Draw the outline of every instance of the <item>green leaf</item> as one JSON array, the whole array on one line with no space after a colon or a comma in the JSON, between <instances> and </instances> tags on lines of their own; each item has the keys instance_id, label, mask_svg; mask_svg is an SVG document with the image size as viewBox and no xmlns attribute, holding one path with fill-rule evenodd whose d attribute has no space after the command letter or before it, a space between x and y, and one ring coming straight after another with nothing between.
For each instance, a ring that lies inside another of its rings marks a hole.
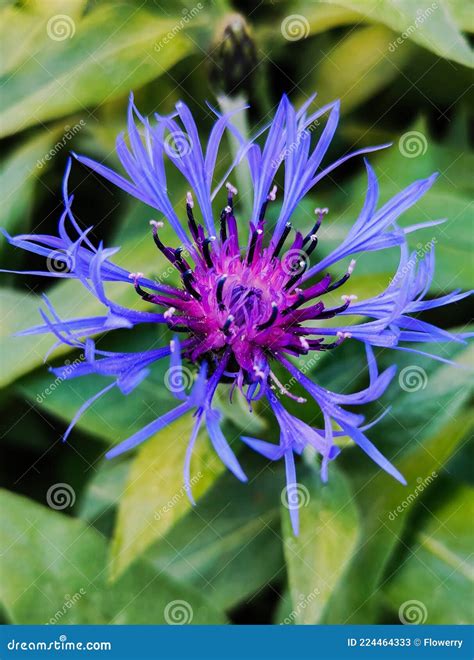
<instances>
[{"instance_id":1,"label":"green leaf","mask_svg":"<svg viewBox=\"0 0 474 660\"><path fill-rule=\"evenodd\" d=\"M281 582L284 575L284 565L280 540L280 515L279 508L281 492L285 482L282 466L278 464L264 465L263 459L252 455L251 460L243 462L243 467L249 479L248 483L242 484L228 471L217 480L210 491L200 500L195 508L178 522L161 541L148 550L146 556L158 570L166 569L169 574L184 580L212 599L216 606L228 610L273 582Z\"/></svg>"},{"instance_id":2,"label":"green leaf","mask_svg":"<svg viewBox=\"0 0 474 660\"><path fill-rule=\"evenodd\" d=\"M464 23L464 14L457 11L452 12L449 4L442 2L434 3L430 0L420 0L416 3L411 0L322 0L328 4L341 6L364 15L364 19L380 22L400 34L400 42L395 42L395 49L404 48L409 39L440 56L468 66L473 66L473 59L471 51L467 42L460 30L461 26L456 24L456 18ZM389 41L384 45L388 52L391 42Z\"/></svg>"},{"instance_id":3,"label":"green leaf","mask_svg":"<svg viewBox=\"0 0 474 660\"><path fill-rule=\"evenodd\" d=\"M391 30L381 25L365 27L351 31L344 39L338 40L329 57L323 59L316 69L310 87L318 90L318 102L323 104L340 98L342 112L348 112L376 94L389 85L391 81L400 75L400 71L409 60L415 49L408 44L405 48L390 52L386 47L395 36Z\"/></svg>"},{"instance_id":4,"label":"green leaf","mask_svg":"<svg viewBox=\"0 0 474 660\"><path fill-rule=\"evenodd\" d=\"M339 460L347 458L361 516L361 532L359 541L344 579L332 595L324 616L324 623L374 623L377 619L376 597L388 562L399 542L408 514L416 502L413 492L421 479L440 471L462 441L472 422L472 414L466 411L472 385L472 374L468 371L416 357L405 354L396 360L401 374L404 368L418 368L418 374L422 376L419 386L406 389L406 374L396 378L383 402L392 405L390 412L375 428L371 434L375 443L405 476L408 486L403 486L381 471L370 466L369 459L358 450L342 456ZM456 357L460 363L467 364L474 351L458 345L451 345L442 352L444 357ZM398 516L392 514L404 501L407 505ZM356 469L362 463L363 469Z\"/></svg>"},{"instance_id":5,"label":"green leaf","mask_svg":"<svg viewBox=\"0 0 474 660\"><path fill-rule=\"evenodd\" d=\"M124 492L131 464L131 458L123 460L118 459L111 461L105 460L97 466L92 478L88 483L78 508L78 516L108 536L112 534L115 514L120 498Z\"/></svg>"},{"instance_id":6,"label":"green leaf","mask_svg":"<svg viewBox=\"0 0 474 660\"><path fill-rule=\"evenodd\" d=\"M120 504L112 543L110 572L112 579L116 579L153 542L163 537L176 521L191 509L191 504L184 488L183 471L185 453L195 420L193 416L188 414L160 432L141 446L132 464L127 482ZM191 470L191 483L195 500L202 496L223 470L223 466L211 446L205 428L198 434Z\"/></svg>"},{"instance_id":7,"label":"green leaf","mask_svg":"<svg viewBox=\"0 0 474 660\"><path fill-rule=\"evenodd\" d=\"M51 335L29 336L18 337L13 334L42 323L38 310L42 305L41 298L35 293L30 292L26 293L6 288L0 288L0 305L3 315L3 321L0 331L0 361L2 365L0 376L0 386L5 386L42 363L47 350L51 347L54 341ZM104 313L104 307L78 282L69 281L54 288L49 298L63 318L79 316L99 315ZM60 355L70 351L69 347L62 345L54 355ZM48 385L55 380L49 375L44 375ZM34 393L35 397L41 390L37 389Z\"/></svg>"},{"instance_id":8,"label":"green leaf","mask_svg":"<svg viewBox=\"0 0 474 660\"><path fill-rule=\"evenodd\" d=\"M86 4L86 0L68 0L67 7L67 14L64 13L65 6L63 0L49 0L45 2L41 0L31 0L20 5L2 7L0 11L0 41L2 45L2 57L0 63L0 76L17 69L42 48L50 42L49 33L60 37L67 38L68 31L74 28L75 22L79 19Z\"/></svg>"},{"instance_id":9,"label":"green leaf","mask_svg":"<svg viewBox=\"0 0 474 660\"><path fill-rule=\"evenodd\" d=\"M421 617L426 611L426 624L471 624L473 616L472 595L474 584L474 567L472 563L472 532L470 523L474 518L474 504L473 489L466 486L459 489L453 495L452 484L449 484L448 499L432 509L428 506L426 514L428 521L417 534L408 555L391 578L384 592L390 604L399 615L410 620L406 610L408 601L415 599L421 603L420 607Z\"/></svg>"},{"instance_id":10,"label":"green leaf","mask_svg":"<svg viewBox=\"0 0 474 660\"><path fill-rule=\"evenodd\" d=\"M322 484L319 474L314 469L303 471L302 465L298 477L297 493L302 505L300 509L300 532L298 538L293 535L288 511L283 507L282 512L284 543L289 585L292 602L292 611L284 617L283 623L314 624L321 620L332 592L344 578L344 574L358 538L358 516L353 497L347 481L341 472L332 466L329 484Z\"/></svg>"},{"instance_id":11,"label":"green leaf","mask_svg":"<svg viewBox=\"0 0 474 660\"><path fill-rule=\"evenodd\" d=\"M65 128L57 126L46 132L39 133L29 138L13 150L3 162L0 174L0 188L3 192L3 204L2 227L12 234L21 225L22 230L26 231L32 210L35 188L37 180L44 171L50 159L49 152L52 146ZM2 243L2 252L5 247Z\"/></svg>"},{"instance_id":12,"label":"green leaf","mask_svg":"<svg viewBox=\"0 0 474 660\"><path fill-rule=\"evenodd\" d=\"M44 624L48 623L75 624L153 624L166 623L181 611L187 621L198 624L225 623L225 617L196 590L181 583L143 562L137 564L112 586L106 583L106 565L107 547L104 538L95 530L83 522L47 508L22 496L0 490L0 500L3 522L0 532L0 598L11 621L17 624Z\"/></svg>"},{"instance_id":13,"label":"green leaf","mask_svg":"<svg viewBox=\"0 0 474 660\"><path fill-rule=\"evenodd\" d=\"M177 31L164 48L154 49L177 24L175 19L158 17L142 8L115 4L100 6L70 27L71 37L58 41L45 36L40 50L17 71L15 75L6 77L3 84L4 105L0 115L1 135L9 135L39 122L43 122L117 98L161 75L195 48L194 42L186 38L183 30ZM113 26L110 36L104 33L104 26Z\"/></svg>"},{"instance_id":14,"label":"green leaf","mask_svg":"<svg viewBox=\"0 0 474 660\"><path fill-rule=\"evenodd\" d=\"M166 385L166 373L169 368L169 359L165 358L152 366L149 375L129 395L124 395L118 388L114 388L101 398L77 420L77 428L93 435L109 444L115 444L136 432L165 412L176 406L176 400ZM76 380L62 380L43 368L16 384L17 391L43 410L61 419L67 426L80 407L90 398L111 381L96 375L82 376ZM142 350L151 345L143 338L157 331L151 327L145 335L141 333L131 342L122 336L122 350L125 346L127 351L140 350L139 339L143 339ZM68 364L72 373L76 365L81 364L81 358L72 356L63 363ZM167 337L163 336L157 340L162 344L166 344Z\"/></svg>"},{"instance_id":15,"label":"green leaf","mask_svg":"<svg viewBox=\"0 0 474 660\"><path fill-rule=\"evenodd\" d=\"M436 261L435 275L432 284L432 291L444 293L458 287L468 290L474 286L473 271L469 266L474 243L472 212L473 181L470 174L474 166L474 156L467 151L453 148L448 144L435 142L430 136L425 122L419 121L407 131L393 138L395 145L372 158L380 185L380 206L415 180L426 177L438 170L439 176L433 187L416 205L401 216L400 225L405 226L438 219L446 219L444 224L415 232L408 237L411 247L427 251L431 245L435 245ZM343 208L332 208L326 225L321 228L321 248L326 254L343 240L354 221L354 216L362 206L367 183L366 172L362 171L346 188L346 196L355 202L348 206L346 201ZM399 250L384 250L377 253L359 255L353 285L358 285L355 276L379 273L378 278L386 287L388 281L386 272L394 273L399 261Z\"/></svg>"}]
</instances>

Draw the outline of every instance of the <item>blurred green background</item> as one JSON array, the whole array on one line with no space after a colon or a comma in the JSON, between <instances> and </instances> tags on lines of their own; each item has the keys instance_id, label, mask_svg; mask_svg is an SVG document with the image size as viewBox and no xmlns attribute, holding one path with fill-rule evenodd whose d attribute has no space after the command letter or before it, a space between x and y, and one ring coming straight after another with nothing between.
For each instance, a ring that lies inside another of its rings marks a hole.
<instances>
[{"instance_id":1,"label":"blurred green background","mask_svg":"<svg viewBox=\"0 0 474 660\"><path fill-rule=\"evenodd\" d=\"M150 378L126 399L114 390L81 418L67 445L60 438L80 404L99 388L95 378L56 382L42 362L51 338L13 338L11 333L39 322L40 293L46 290L62 316L94 315L100 308L75 282L6 275L2 278L1 420L0 618L12 623L417 623L469 623L473 620L472 523L472 372L407 354L379 352L382 365L398 363L400 373L417 373L415 382L396 377L382 401L372 405L369 420L389 404L392 409L370 436L408 478L405 489L377 470L356 450L348 446L330 472L330 483L322 488L312 462L301 462L298 473L303 489L301 536L293 538L282 499L283 470L239 447L239 432L275 440L275 427L264 410L252 415L221 400L227 416L226 431L251 478L247 486L225 473L202 435L193 468L198 505L192 512L182 486L182 462L192 420L183 419L143 445L134 455L106 463L104 452L174 404L162 381L167 365L157 365ZM436 241L437 267L431 295L473 287L472 156L468 148L472 119L472 57L468 43L474 24L473 6L462 0L371 0L227 2L41 0L18 2L1 0L0 18L3 164L1 173L2 225L11 233L54 233L61 210L60 183L70 149L116 166L114 139L124 129L128 94L133 89L141 113L170 112L179 98L189 103L204 137L213 122L209 104L222 107L251 104L239 121L253 132L268 122L283 91L297 104L317 90L320 104L340 97L343 117L327 162L354 147L392 141L393 148L372 156L384 201L414 179L438 170L441 175L434 189L403 219L405 223L445 217L448 222L415 235L414 248ZM74 163L71 182L76 217L84 228L94 223L94 239L122 247L117 260L131 271L159 274L165 269L149 237L150 210ZM299 208L294 222L309 227L314 206L330 207L318 250L326 254L344 235L363 203L365 176L362 162L356 158L317 188ZM362 354L349 342L332 355L320 359L310 374L329 390L350 391L366 383ZM351 291L363 297L385 288L398 262L396 251L367 255L359 260ZM156 340L156 328L119 332L106 346L130 351ZM470 320L468 301L426 316L446 328L467 328ZM41 269L44 261L1 243L2 268ZM472 362L472 349L457 345L434 349L465 366ZM186 189L184 182L169 172L171 198L181 206ZM118 285L113 297L136 305L132 292ZM240 195L241 218L249 198ZM317 426L312 410L302 413Z\"/></svg>"}]
</instances>

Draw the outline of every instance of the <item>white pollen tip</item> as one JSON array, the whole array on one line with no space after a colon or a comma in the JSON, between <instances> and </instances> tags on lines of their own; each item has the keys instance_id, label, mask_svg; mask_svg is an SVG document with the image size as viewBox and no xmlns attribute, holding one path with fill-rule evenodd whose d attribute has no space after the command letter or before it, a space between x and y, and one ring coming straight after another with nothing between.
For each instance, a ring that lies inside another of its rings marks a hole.
<instances>
[{"instance_id":1,"label":"white pollen tip","mask_svg":"<svg viewBox=\"0 0 474 660\"><path fill-rule=\"evenodd\" d=\"M261 229L257 229L257 233L258 235L262 235L263 234L263 230Z\"/></svg>"},{"instance_id":2,"label":"white pollen tip","mask_svg":"<svg viewBox=\"0 0 474 660\"><path fill-rule=\"evenodd\" d=\"M225 210L226 213L230 213L232 212L232 208L230 206L226 206L224 210Z\"/></svg>"},{"instance_id":3,"label":"white pollen tip","mask_svg":"<svg viewBox=\"0 0 474 660\"><path fill-rule=\"evenodd\" d=\"M186 202L192 209L194 206L194 202L192 194L189 190L186 195Z\"/></svg>"},{"instance_id":4,"label":"white pollen tip","mask_svg":"<svg viewBox=\"0 0 474 660\"><path fill-rule=\"evenodd\" d=\"M128 275L128 279L135 279L136 275L135 273L131 273Z\"/></svg>"},{"instance_id":5,"label":"white pollen tip","mask_svg":"<svg viewBox=\"0 0 474 660\"><path fill-rule=\"evenodd\" d=\"M310 240L313 241L317 240L317 236L316 234L313 234L310 236Z\"/></svg>"},{"instance_id":6,"label":"white pollen tip","mask_svg":"<svg viewBox=\"0 0 474 660\"><path fill-rule=\"evenodd\" d=\"M238 193L238 189L229 182L228 181L225 185L225 186L230 194L235 195Z\"/></svg>"},{"instance_id":7,"label":"white pollen tip","mask_svg":"<svg viewBox=\"0 0 474 660\"><path fill-rule=\"evenodd\" d=\"M303 403L307 402L307 399L303 397L298 397L297 399L297 403Z\"/></svg>"},{"instance_id":8,"label":"white pollen tip","mask_svg":"<svg viewBox=\"0 0 474 660\"><path fill-rule=\"evenodd\" d=\"M212 242L216 240L216 236L212 235L214 236L210 236L209 238L209 242L210 241Z\"/></svg>"},{"instance_id":9,"label":"white pollen tip","mask_svg":"<svg viewBox=\"0 0 474 660\"><path fill-rule=\"evenodd\" d=\"M176 343L175 340L171 340L170 343L170 348L171 352L175 352L174 351L176 347Z\"/></svg>"},{"instance_id":10,"label":"white pollen tip","mask_svg":"<svg viewBox=\"0 0 474 660\"><path fill-rule=\"evenodd\" d=\"M275 201L276 197L277 190L277 186L275 184L272 189L268 195L267 199L270 201Z\"/></svg>"},{"instance_id":11,"label":"white pollen tip","mask_svg":"<svg viewBox=\"0 0 474 660\"><path fill-rule=\"evenodd\" d=\"M301 345L305 350L309 350L309 345L307 341L304 337L300 337L300 341Z\"/></svg>"},{"instance_id":12,"label":"white pollen tip","mask_svg":"<svg viewBox=\"0 0 474 660\"><path fill-rule=\"evenodd\" d=\"M347 272L350 276L353 272L356 264L356 260L352 259L349 264L347 271Z\"/></svg>"},{"instance_id":13,"label":"white pollen tip","mask_svg":"<svg viewBox=\"0 0 474 660\"><path fill-rule=\"evenodd\" d=\"M327 208L316 208L314 212L317 215L326 215L329 211L329 209Z\"/></svg>"},{"instance_id":14,"label":"white pollen tip","mask_svg":"<svg viewBox=\"0 0 474 660\"><path fill-rule=\"evenodd\" d=\"M171 307L165 311L163 316L164 316L165 319L167 319L171 318L176 311L177 310L173 307ZM174 342L172 339L170 343L171 349L173 352L174 350Z\"/></svg>"},{"instance_id":15,"label":"white pollen tip","mask_svg":"<svg viewBox=\"0 0 474 660\"><path fill-rule=\"evenodd\" d=\"M346 339L351 338L352 336L350 332L346 332L338 331L337 333L337 337L342 341Z\"/></svg>"},{"instance_id":16,"label":"white pollen tip","mask_svg":"<svg viewBox=\"0 0 474 660\"><path fill-rule=\"evenodd\" d=\"M341 298L344 302L351 302L358 299L358 296L353 294L349 295L342 295Z\"/></svg>"}]
</instances>

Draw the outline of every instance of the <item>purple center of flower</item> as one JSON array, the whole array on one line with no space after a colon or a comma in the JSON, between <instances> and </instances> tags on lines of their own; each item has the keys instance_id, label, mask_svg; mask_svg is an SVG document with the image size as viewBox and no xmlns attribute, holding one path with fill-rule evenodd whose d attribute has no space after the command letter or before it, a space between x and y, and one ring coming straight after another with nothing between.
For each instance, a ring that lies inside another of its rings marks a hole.
<instances>
[{"instance_id":1,"label":"purple center of flower","mask_svg":"<svg viewBox=\"0 0 474 660\"><path fill-rule=\"evenodd\" d=\"M265 213L268 202L275 199L276 187L270 193L256 223L249 222L249 237L245 249L240 246L233 201L236 188L227 183L228 195L227 204L220 216L220 236L206 236L204 229L194 218L192 195L187 195L187 210L188 224L193 240L191 247L174 249L163 244L158 233L163 223L151 221L155 244L180 273L183 288L175 290L175 297L147 293L139 284L142 273L131 274L136 290L143 299L167 308L164 315L171 330L190 334L183 355L193 361L214 358L230 346L231 356L228 362L226 376L239 379L240 384L267 380L269 375L277 380L268 369L268 358L277 355L280 350L296 355L307 354L311 349L320 351L334 348L350 335L341 332L334 342L326 343L320 338L311 338L318 326L302 326L303 321L318 321L331 318L347 309L353 297L343 295L343 305L326 309L321 296L340 287L349 278L354 266L353 260L346 273L339 280L332 283L328 274L317 283L303 288L302 278L309 265L309 259L318 242L317 233L327 209L316 209L317 221L307 236L296 231L290 246L292 227L288 222L278 237L273 236L265 247Z\"/></svg>"}]
</instances>

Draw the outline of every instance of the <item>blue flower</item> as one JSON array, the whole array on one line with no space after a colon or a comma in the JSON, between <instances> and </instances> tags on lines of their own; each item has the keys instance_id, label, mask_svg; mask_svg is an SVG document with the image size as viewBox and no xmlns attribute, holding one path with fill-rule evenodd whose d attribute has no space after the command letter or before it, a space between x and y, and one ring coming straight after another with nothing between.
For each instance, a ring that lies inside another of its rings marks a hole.
<instances>
[{"instance_id":1,"label":"blue flower","mask_svg":"<svg viewBox=\"0 0 474 660\"><path fill-rule=\"evenodd\" d=\"M57 267L29 274L78 279L104 306L103 316L61 320L46 297L42 323L21 334L51 333L57 340L53 347L63 343L83 351L84 361L72 371L65 366L52 369L57 376L67 379L93 373L107 378L109 383L81 407L64 435L66 439L80 415L100 397L116 386L126 396L148 375L150 364L168 357L174 374L182 374L182 357L196 364L198 374L190 392L185 391L183 378L173 390L179 402L177 406L113 448L107 455L110 459L133 448L187 412L194 411L195 424L186 454L184 480L191 501L190 459L199 429L205 423L214 451L239 480L246 481L246 476L220 427L221 413L214 406L214 395L219 384L242 392L251 408L253 401L266 399L281 429L277 444L245 436L242 441L267 458L285 461L288 492L297 487L294 455L310 446L320 455L322 480L327 481L329 464L339 454L338 437L349 436L375 463L403 484L405 479L364 434L375 422L367 424L363 416L345 408L363 405L381 397L395 374L395 366L379 373L372 346L409 350L409 342L465 341L466 336L451 334L413 316L419 312L459 300L468 294L457 291L436 300L425 300L434 271L434 247L421 257L409 254L406 235L419 228L438 224L438 220L402 229L396 220L431 188L437 175L416 181L378 209L378 185L376 175L367 161L367 192L361 212L343 242L324 259L314 259L319 229L328 209L317 209L314 227L305 235L291 225L301 199L323 178L346 160L387 146L360 149L320 168L339 122L338 101L310 113L311 99L297 111L284 95L272 120L252 141L246 141L231 124L229 115L217 115L204 152L191 111L180 101L171 116L156 116L153 122L139 114L131 97L128 112L128 144L122 134L117 139L117 152L126 177L84 156L75 156L83 164L159 212L164 219L150 222L152 241L180 276L180 287L160 284L140 273L130 273L112 262L117 249L92 244L89 228L82 231L72 212L73 197L68 193L69 161L63 184L64 211L59 222L58 235L27 234L13 237L4 232L11 245L55 260ZM352 394L337 394L310 380L289 358L334 349L349 339L365 344L369 377L368 387ZM401 255L399 267L387 289L381 295L361 302L346 294L337 307L327 307L325 296L346 284L354 270L354 255L398 246ZM105 351L96 347L93 336L122 328L131 328L143 323L161 324L175 333L169 346L135 353ZM281 402L284 396L306 403L281 384L273 370L276 362L305 390L322 412L324 428L316 430L289 413ZM225 181L241 159L248 161L253 187L253 209L246 241L234 210L235 187ZM169 202L165 162L169 160L190 183L182 214ZM213 188L215 169L221 138L229 130L240 145L235 161L221 181ZM133 287L146 304L141 312L119 305L105 294L104 282L114 282ZM273 232L266 227L266 209L276 196L275 176L281 170L284 182L281 208ZM159 234L164 220L170 224L182 245L176 249L164 244ZM311 147L310 132L325 114L328 118L315 146ZM290 514L294 532L298 533L298 505L290 496ZM332 265L341 268L339 280L320 273ZM222 210L216 221L212 203L223 195ZM337 317L337 326L328 327L320 321ZM266 135L262 148L256 141Z\"/></svg>"}]
</instances>

